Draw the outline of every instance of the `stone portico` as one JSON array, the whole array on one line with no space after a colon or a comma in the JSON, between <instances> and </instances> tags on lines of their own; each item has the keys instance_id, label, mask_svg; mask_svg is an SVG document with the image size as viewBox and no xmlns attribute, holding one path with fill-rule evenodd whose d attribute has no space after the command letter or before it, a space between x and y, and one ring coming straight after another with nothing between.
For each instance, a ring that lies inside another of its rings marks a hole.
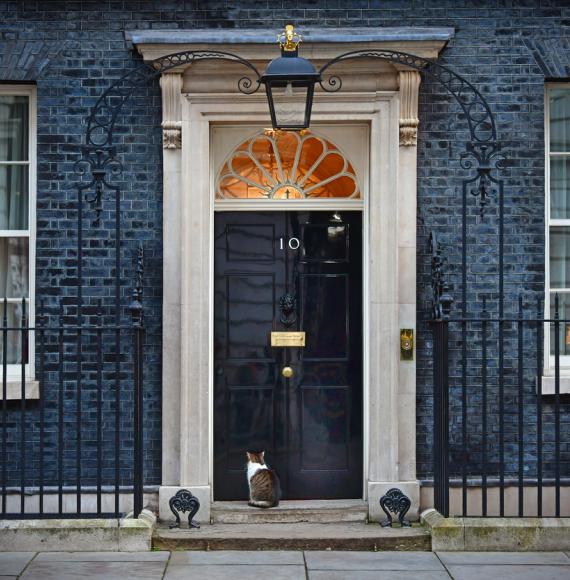
<instances>
[{"instance_id":1,"label":"stone portico","mask_svg":"<svg viewBox=\"0 0 570 580\"><path fill-rule=\"evenodd\" d=\"M342 77L343 89L335 94L316 93L312 122L317 129L338 139L353 126L366 128L362 143L364 183L364 297L364 480L363 499L368 503L369 519L380 520L379 498L391 487L398 487L412 499L411 518L417 518L420 507L420 487L416 477L416 386L415 361L400 361L400 329L416 329L416 184L419 72L375 59L360 59L335 66L334 73ZM213 60L183 65L162 75L164 196L163 403L162 485L160 489L160 518L172 518L167 501L180 487L189 488L201 501L200 520L210 520L213 470L212 315L213 286L212 216L214 211L213 178L221 152L212 134L225 126L262 127L268 123L265 94L243 95L237 91L237 81L248 72L237 64ZM318 67L343 52L370 48L402 51L435 60L453 33L453 29L402 29L305 30L301 53ZM260 71L279 51L265 31L154 30L126 32L126 36L147 62L166 55L187 50L214 50L234 53L253 62Z\"/></svg>"}]
</instances>

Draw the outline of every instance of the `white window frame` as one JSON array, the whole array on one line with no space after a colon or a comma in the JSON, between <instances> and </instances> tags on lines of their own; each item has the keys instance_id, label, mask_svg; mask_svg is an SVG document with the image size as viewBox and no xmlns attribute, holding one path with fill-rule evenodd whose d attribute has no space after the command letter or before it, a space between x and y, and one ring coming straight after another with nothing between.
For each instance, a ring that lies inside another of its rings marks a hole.
<instances>
[{"instance_id":1,"label":"white window frame","mask_svg":"<svg viewBox=\"0 0 570 580\"><path fill-rule=\"evenodd\" d=\"M25 165L29 167L28 178L28 212L28 230L0 230L0 237L27 237L29 241L28 271L29 281L29 294L27 304L27 327L34 327L35 321L35 269L36 247L36 219L37 185L37 93L35 85L14 85L2 84L0 88L0 95L21 96L27 96L29 105L29 118L28 161L10 162L0 161L0 165ZM8 364L7 368L8 382L8 399L19 399L21 388L20 384L22 375L21 364ZM30 332L28 338L28 362L25 368L26 381L33 381L35 376L35 332ZM26 393L26 399L37 398L37 385L28 385ZM8 299L8 303L19 303L22 299ZM0 322L3 315L3 305L0 303ZM1 368L0 364L0 386L1 384ZM4 297L0 296L2 302Z\"/></svg>"}]
</instances>

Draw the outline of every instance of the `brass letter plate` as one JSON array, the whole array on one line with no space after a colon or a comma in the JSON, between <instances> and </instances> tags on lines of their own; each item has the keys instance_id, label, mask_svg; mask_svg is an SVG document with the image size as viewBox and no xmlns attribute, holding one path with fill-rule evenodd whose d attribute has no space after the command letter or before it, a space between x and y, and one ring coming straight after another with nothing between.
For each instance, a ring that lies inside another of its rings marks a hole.
<instances>
[{"instance_id":1,"label":"brass letter plate","mask_svg":"<svg viewBox=\"0 0 570 580\"><path fill-rule=\"evenodd\" d=\"M271 347L305 347L305 332L290 332L286 331L284 332L271 332Z\"/></svg>"}]
</instances>

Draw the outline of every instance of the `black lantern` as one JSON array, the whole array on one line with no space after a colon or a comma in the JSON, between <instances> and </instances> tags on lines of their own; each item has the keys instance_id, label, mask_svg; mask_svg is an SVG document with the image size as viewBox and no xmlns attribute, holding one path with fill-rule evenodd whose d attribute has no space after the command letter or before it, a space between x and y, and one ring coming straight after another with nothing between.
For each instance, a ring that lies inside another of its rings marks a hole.
<instances>
[{"instance_id":1,"label":"black lantern","mask_svg":"<svg viewBox=\"0 0 570 580\"><path fill-rule=\"evenodd\" d=\"M298 56L298 46L301 41L301 36L295 33L292 25L287 25L285 31L278 38L281 49L281 56L271 61L260 80L265 86L273 129L290 130L300 130L309 128L315 83L320 81L321 77L311 62Z\"/></svg>"}]
</instances>

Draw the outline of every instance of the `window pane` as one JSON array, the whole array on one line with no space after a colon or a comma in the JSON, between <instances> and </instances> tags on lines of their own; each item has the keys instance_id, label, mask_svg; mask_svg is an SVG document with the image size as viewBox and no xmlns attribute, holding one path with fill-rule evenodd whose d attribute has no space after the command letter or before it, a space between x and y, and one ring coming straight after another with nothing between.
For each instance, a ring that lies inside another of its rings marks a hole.
<instances>
[{"instance_id":1,"label":"window pane","mask_svg":"<svg viewBox=\"0 0 570 580\"><path fill-rule=\"evenodd\" d=\"M570 287L570 227L556 227L550 229L550 288L566 288Z\"/></svg>"},{"instance_id":2,"label":"window pane","mask_svg":"<svg viewBox=\"0 0 570 580\"><path fill-rule=\"evenodd\" d=\"M17 298L28 297L29 293L29 242L28 238L0 238L0 298Z\"/></svg>"},{"instance_id":3,"label":"window pane","mask_svg":"<svg viewBox=\"0 0 570 580\"><path fill-rule=\"evenodd\" d=\"M561 322L560 325L559 337L560 343L560 355L566 355L570 354L570 322ZM559 295L559 320L570 320L570 295L564 293ZM554 323L550 323L550 353L555 355L555 347L554 343L555 335L555 328ZM555 312L554 305L555 295L551 293L550 300L550 316L553 320Z\"/></svg>"},{"instance_id":4,"label":"window pane","mask_svg":"<svg viewBox=\"0 0 570 580\"><path fill-rule=\"evenodd\" d=\"M28 160L28 96L0 95L0 161L23 161Z\"/></svg>"},{"instance_id":5,"label":"window pane","mask_svg":"<svg viewBox=\"0 0 570 580\"><path fill-rule=\"evenodd\" d=\"M551 218L556 219L561 219L570 218L570 158L556 158L552 157L550 160L550 177L551 207Z\"/></svg>"},{"instance_id":6,"label":"window pane","mask_svg":"<svg viewBox=\"0 0 570 580\"><path fill-rule=\"evenodd\" d=\"M16 364L21 363L21 349L22 333L16 330L6 331L7 338L6 342L7 346L7 364ZM22 303L8 303L7 308L7 328L16 328L21 326L22 322ZM4 331L0 328L0 364L3 363L3 353ZM28 337L25 336L24 350L25 354L25 363L28 363ZM0 304L0 327L3 326L4 308L3 304ZM28 316L29 312L29 305L27 302L26 307L27 327L29 324Z\"/></svg>"},{"instance_id":7,"label":"window pane","mask_svg":"<svg viewBox=\"0 0 570 580\"><path fill-rule=\"evenodd\" d=\"M16 165L5 165L0 167L0 229L5 229L28 230L28 166Z\"/></svg>"}]
</instances>

